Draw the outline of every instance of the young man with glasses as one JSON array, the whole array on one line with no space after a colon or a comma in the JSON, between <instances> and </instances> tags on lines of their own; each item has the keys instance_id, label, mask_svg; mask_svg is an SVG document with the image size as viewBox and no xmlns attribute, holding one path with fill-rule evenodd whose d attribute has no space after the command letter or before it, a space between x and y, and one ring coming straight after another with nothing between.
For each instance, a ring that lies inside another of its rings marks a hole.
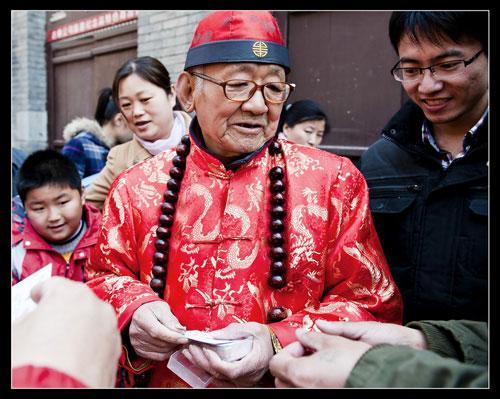
<instances>
[{"instance_id":1,"label":"young man with glasses","mask_svg":"<svg viewBox=\"0 0 500 399\"><path fill-rule=\"evenodd\" d=\"M390 20L389 31L391 42L400 58L391 71L396 81L400 82L410 99L383 129L382 138L370 147L362 157L360 167L367 180L370 192L370 205L378 232L392 273L403 296L404 308L404 322L426 319L468 319L486 321L488 317L488 27L488 12L394 12Z\"/></svg>"},{"instance_id":2,"label":"young man with glasses","mask_svg":"<svg viewBox=\"0 0 500 399\"><path fill-rule=\"evenodd\" d=\"M351 321L372 320L399 323L402 311L400 297L388 269L370 215L366 182L350 160L276 138L276 131L282 108L294 86L285 80L289 68L288 53L274 17L266 11L219 11L207 15L197 26L184 68L177 80L176 92L186 111L197 113L190 126L190 133L175 150L164 152L129 169L116 180L108 196L102 231L90 268L97 278L89 282L99 297L111 303L116 309L126 348L121 363L132 375L146 375L141 385L170 387L186 385L165 366L172 354L180 350L191 361L225 384L241 386L273 384L268 371L269 360L280 347L296 340L294 332L298 327L313 328L316 319ZM210 331L212 339L253 339L250 351L235 363L223 360L213 351L188 342L184 335L186 330Z\"/></svg>"}]
</instances>

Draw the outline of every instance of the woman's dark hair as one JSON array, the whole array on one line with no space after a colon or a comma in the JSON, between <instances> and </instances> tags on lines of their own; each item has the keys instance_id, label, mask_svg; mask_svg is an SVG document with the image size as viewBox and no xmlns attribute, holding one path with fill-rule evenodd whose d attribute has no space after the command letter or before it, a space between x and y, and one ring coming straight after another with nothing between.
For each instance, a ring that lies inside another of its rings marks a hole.
<instances>
[{"instance_id":1,"label":"woman's dark hair","mask_svg":"<svg viewBox=\"0 0 500 399\"><path fill-rule=\"evenodd\" d=\"M23 204L29 191L47 185L54 185L64 187L68 186L73 189L77 189L81 194L81 179L75 164L66 156L54 150L47 149L37 151L28 156L19 169L17 180L17 189Z\"/></svg>"},{"instance_id":2,"label":"woman's dark hair","mask_svg":"<svg viewBox=\"0 0 500 399\"><path fill-rule=\"evenodd\" d=\"M119 105L118 96L119 84L121 80L133 74L136 74L145 80L163 89L166 93L168 95L172 94L171 83L169 73L163 64L155 58L148 56L144 56L126 61L118 70L115 75L112 87L113 97L114 101Z\"/></svg>"},{"instance_id":3,"label":"woman's dark hair","mask_svg":"<svg viewBox=\"0 0 500 399\"><path fill-rule=\"evenodd\" d=\"M100 91L96 108L94 117L97 122L102 126L111 121L116 114L120 112L120 111L113 98L112 94L112 90L109 86Z\"/></svg>"},{"instance_id":4,"label":"woman's dark hair","mask_svg":"<svg viewBox=\"0 0 500 399\"><path fill-rule=\"evenodd\" d=\"M467 39L473 39L480 42L485 53L487 56L488 50L488 13L484 11L442 12L434 12L411 11L407 12L393 12L389 22L389 35L392 45L398 54L398 47L405 34L414 42L418 43L422 40L427 40L436 45L440 45L443 40L450 40L458 44Z\"/></svg>"},{"instance_id":5,"label":"woman's dark hair","mask_svg":"<svg viewBox=\"0 0 500 399\"><path fill-rule=\"evenodd\" d=\"M325 120L325 130L324 134L328 133L330 128L326 114L317 103L311 100L299 100L284 107L280 116L280 119L278 127L278 132L282 132L285 123L290 127L292 127L299 123L311 120Z\"/></svg>"}]
</instances>

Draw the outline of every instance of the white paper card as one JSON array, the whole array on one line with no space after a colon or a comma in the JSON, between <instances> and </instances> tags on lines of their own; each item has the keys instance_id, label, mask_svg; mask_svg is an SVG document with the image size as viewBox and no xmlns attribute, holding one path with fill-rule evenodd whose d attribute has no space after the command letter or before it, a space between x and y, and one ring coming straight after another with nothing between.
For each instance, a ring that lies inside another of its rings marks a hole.
<instances>
[{"instance_id":1,"label":"white paper card","mask_svg":"<svg viewBox=\"0 0 500 399\"><path fill-rule=\"evenodd\" d=\"M218 345L225 344L233 342L233 340L225 339L215 339L211 337L206 333L202 331L198 330L190 330L185 332L184 336L189 339L189 340L194 341L197 343L201 343L213 345Z\"/></svg>"},{"instance_id":2,"label":"white paper card","mask_svg":"<svg viewBox=\"0 0 500 399\"><path fill-rule=\"evenodd\" d=\"M52 265L50 262L49 264L40 269L15 285L11 288L12 305L11 303L12 311L12 322L13 322L32 311L36 308L37 304L31 299L31 291L34 286L41 282L49 279L52 274Z\"/></svg>"},{"instance_id":3,"label":"white paper card","mask_svg":"<svg viewBox=\"0 0 500 399\"><path fill-rule=\"evenodd\" d=\"M251 351L253 344L253 337L251 336L239 339L215 339L211 337L205 332L197 330L191 330L185 332L184 336L190 340L194 344L208 347L217 353L221 358L223 360L230 362L238 360L244 357Z\"/></svg>"}]
</instances>

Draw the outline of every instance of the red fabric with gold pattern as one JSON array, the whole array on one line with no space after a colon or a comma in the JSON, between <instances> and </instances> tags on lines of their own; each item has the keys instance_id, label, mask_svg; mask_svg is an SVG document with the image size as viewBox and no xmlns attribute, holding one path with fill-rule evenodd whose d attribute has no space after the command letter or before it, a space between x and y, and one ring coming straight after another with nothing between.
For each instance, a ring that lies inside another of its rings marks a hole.
<instances>
[{"instance_id":1,"label":"red fabric with gold pattern","mask_svg":"<svg viewBox=\"0 0 500 399\"><path fill-rule=\"evenodd\" d=\"M228 40L257 40L273 42L284 46L283 40L276 21L268 12L260 11L216 11L201 20L197 26L190 48L210 42Z\"/></svg>"},{"instance_id":2,"label":"red fabric with gold pattern","mask_svg":"<svg viewBox=\"0 0 500 399\"><path fill-rule=\"evenodd\" d=\"M312 329L316 319L352 321L372 320L401 323L402 305L400 294L391 276L374 227L368 204L368 193L365 180L350 160L326 152L280 140L284 155L270 156L267 150L262 151L236 171L227 171L221 162L205 152L192 142L180 191L170 245L165 298L174 314L188 329L211 330L223 328L229 324L253 321L266 324L268 312L274 307L284 307L289 317L270 326L283 346L295 340L294 332L298 327ZM90 286L98 296L111 304L117 311L120 330L127 327L135 310L143 303L160 300L150 287L152 260L161 204L175 151L171 150L138 164L121 174L113 184L104 209L102 230L89 265ZM285 170L286 195L285 246L287 253L287 285L281 289L273 289L267 283L270 265L269 249L270 197L268 171L275 166L282 166ZM154 364L157 370L153 385L174 386L180 381L166 369L166 362ZM132 371L130 363L123 366Z\"/></svg>"}]
</instances>

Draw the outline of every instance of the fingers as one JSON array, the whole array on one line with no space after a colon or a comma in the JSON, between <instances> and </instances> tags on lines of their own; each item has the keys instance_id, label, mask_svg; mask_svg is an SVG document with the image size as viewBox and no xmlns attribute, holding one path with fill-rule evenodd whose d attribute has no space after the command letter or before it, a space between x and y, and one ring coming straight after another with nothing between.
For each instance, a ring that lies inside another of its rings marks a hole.
<instances>
[{"instance_id":1,"label":"fingers","mask_svg":"<svg viewBox=\"0 0 500 399\"><path fill-rule=\"evenodd\" d=\"M62 277L54 276L49 279L38 284L33 287L30 294L34 302L39 303L42 298L48 296L52 292L63 289L71 289L73 285L76 287L80 285L80 284Z\"/></svg>"},{"instance_id":2,"label":"fingers","mask_svg":"<svg viewBox=\"0 0 500 399\"><path fill-rule=\"evenodd\" d=\"M275 378L275 386L278 388L294 388L295 386L290 383L289 383L284 380L278 379L280 378Z\"/></svg>"},{"instance_id":3,"label":"fingers","mask_svg":"<svg viewBox=\"0 0 500 399\"><path fill-rule=\"evenodd\" d=\"M279 352L280 355L283 351L294 357L299 357L304 356L305 352L305 348L299 343L301 342L293 342L285 347L282 351Z\"/></svg>"},{"instance_id":4,"label":"fingers","mask_svg":"<svg viewBox=\"0 0 500 399\"><path fill-rule=\"evenodd\" d=\"M328 346L325 341L326 335L316 332L308 332L299 328L296 332L296 336L299 342L303 346L307 348L314 349L312 350L317 351L327 347Z\"/></svg>"},{"instance_id":5,"label":"fingers","mask_svg":"<svg viewBox=\"0 0 500 399\"><path fill-rule=\"evenodd\" d=\"M201 347L191 344L186 347L182 352L193 364L197 365L204 370L211 373L211 366L209 361L205 355Z\"/></svg>"},{"instance_id":6,"label":"fingers","mask_svg":"<svg viewBox=\"0 0 500 399\"><path fill-rule=\"evenodd\" d=\"M162 301L157 301L142 305L136 311L133 316L130 329L130 337L135 336L140 339L153 345L160 345L160 341L179 345L185 344L189 341L183 335L185 329L171 313L168 305Z\"/></svg>"},{"instance_id":7,"label":"fingers","mask_svg":"<svg viewBox=\"0 0 500 399\"><path fill-rule=\"evenodd\" d=\"M366 331L368 326L373 328L372 323L374 322L328 322L324 320L317 320L316 325L322 332L333 335L338 335L355 340L360 339Z\"/></svg>"},{"instance_id":8,"label":"fingers","mask_svg":"<svg viewBox=\"0 0 500 399\"><path fill-rule=\"evenodd\" d=\"M168 359L175 350L170 350L164 353L162 353L155 351L143 350L139 349L135 349L136 353L140 356L146 359L150 359L156 361L164 361Z\"/></svg>"},{"instance_id":9,"label":"fingers","mask_svg":"<svg viewBox=\"0 0 500 399\"><path fill-rule=\"evenodd\" d=\"M299 342L294 342L286 347L272 358L269 364L269 370L275 378L275 386L281 388L292 387L296 386L293 382L294 370L300 370L302 366L301 365L303 358L294 356L290 353L297 352L296 347L301 346Z\"/></svg>"}]
</instances>

